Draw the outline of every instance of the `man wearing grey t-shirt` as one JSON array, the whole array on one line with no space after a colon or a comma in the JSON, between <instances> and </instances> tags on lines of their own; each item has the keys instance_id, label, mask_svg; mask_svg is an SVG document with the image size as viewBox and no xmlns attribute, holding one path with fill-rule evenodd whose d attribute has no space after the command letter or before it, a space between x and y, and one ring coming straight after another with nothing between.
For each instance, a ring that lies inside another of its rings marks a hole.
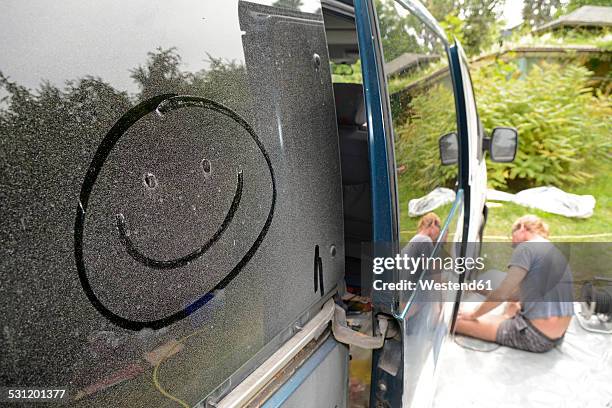
<instances>
[{"instance_id":1,"label":"man wearing grey t-shirt","mask_svg":"<svg viewBox=\"0 0 612 408\"><path fill-rule=\"evenodd\" d=\"M532 352L546 352L561 342L569 324L573 313L572 274L564 255L548 240L548 227L535 215L528 215L520 218L512 225L512 240L515 248L508 266L508 274L500 286L487 296L486 300L474 311L460 311L456 325L456 332L469 336ZM483 316L504 301L516 298L519 298L521 310L512 317L492 315Z\"/></svg>"}]
</instances>

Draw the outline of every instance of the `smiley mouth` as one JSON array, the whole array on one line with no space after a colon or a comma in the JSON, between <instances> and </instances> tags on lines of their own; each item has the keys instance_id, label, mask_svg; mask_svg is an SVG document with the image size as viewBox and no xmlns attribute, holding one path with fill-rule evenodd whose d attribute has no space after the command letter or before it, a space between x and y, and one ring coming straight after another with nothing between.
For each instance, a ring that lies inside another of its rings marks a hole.
<instances>
[{"instance_id":1,"label":"smiley mouth","mask_svg":"<svg viewBox=\"0 0 612 408\"><path fill-rule=\"evenodd\" d=\"M236 190L230 207L222 223L213 236L201 247L185 256L179 258L168 260L161 260L155 259L143 254L134 244L130 238L124 214L119 213L116 217L117 226L120 240L129 255L135 260L146 266L159 270L172 269L178 268L187 265L201 256L220 238L230 224L239 206L242 194L243 186L243 172L239 170Z\"/></svg>"}]
</instances>

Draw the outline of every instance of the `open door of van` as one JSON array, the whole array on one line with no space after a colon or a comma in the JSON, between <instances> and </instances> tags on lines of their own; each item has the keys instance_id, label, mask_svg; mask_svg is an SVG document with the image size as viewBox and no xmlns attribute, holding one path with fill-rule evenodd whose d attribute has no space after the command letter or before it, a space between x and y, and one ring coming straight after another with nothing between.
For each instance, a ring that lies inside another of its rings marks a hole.
<instances>
[{"instance_id":1,"label":"open door of van","mask_svg":"<svg viewBox=\"0 0 612 408\"><path fill-rule=\"evenodd\" d=\"M473 124L475 109L469 76L458 43L451 44L439 24L418 1L355 0L355 9L367 110L372 178L375 182L372 188L373 226L373 246L377 256L393 256L409 251L411 242L419 232L417 218L425 214L413 200L434 192L442 191L450 196L446 204L434 210L440 223L440 231L433 239L432 257L463 257L466 253L469 233L482 223L482 210L486 173L475 174L476 163L482 163L477 153L478 127ZM386 340L382 349L374 352L370 406L427 406L431 401L435 385L436 365L452 326L461 292L449 290L438 292L427 290L417 285L415 290L372 291L374 313L391 314L397 323L400 333ZM463 275L456 270L422 270L415 274L396 269L384 272L383 279L394 282L409 281L461 282ZM439 148L441 141L451 141L454 160L441 160ZM477 179L477 188L472 188Z\"/></svg>"},{"instance_id":2,"label":"open door of van","mask_svg":"<svg viewBox=\"0 0 612 408\"><path fill-rule=\"evenodd\" d=\"M330 68L320 1L302 5L268 1L98 2L24 2L11 0L3 4L0 27L5 42L0 53L0 139L1 209L0 304L2 317L0 387L62 389L63 404L93 407L144 406L151 407L212 406L318 316L343 277L344 255L339 156ZM320 369L339 381L326 383L337 393L328 397L339 405L345 404L347 350L316 328L308 332L319 341L299 358L329 356L330 364ZM330 318L319 324L326 329Z\"/></svg>"}]
</instances>

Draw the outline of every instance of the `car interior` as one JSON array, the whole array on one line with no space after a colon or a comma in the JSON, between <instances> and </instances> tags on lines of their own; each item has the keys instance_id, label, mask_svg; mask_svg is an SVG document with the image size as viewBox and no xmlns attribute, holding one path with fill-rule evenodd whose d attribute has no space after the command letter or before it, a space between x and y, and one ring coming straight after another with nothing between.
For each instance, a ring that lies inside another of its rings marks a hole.
<instances>
[{"instance_id":1,"label":"car interior","mask_svg":"<svg viewBox=\"0 0 612 408\"><path fill-rule=\"evenodd\" d=\"M348 292L361 294L361 258L367 255L367 246L362 247L362 243L372 242L372 213L370 167L368 148L367 120L364 100L363 85L359 83L346 83L334 81L333 86L335 100L341 163L344 219L345 266L345 278ZM324 1L323 14L330 58L334 65L344 65L352 70L351 65L358 61L359 53L352 1Z\"/></svg>"}]
</instances>

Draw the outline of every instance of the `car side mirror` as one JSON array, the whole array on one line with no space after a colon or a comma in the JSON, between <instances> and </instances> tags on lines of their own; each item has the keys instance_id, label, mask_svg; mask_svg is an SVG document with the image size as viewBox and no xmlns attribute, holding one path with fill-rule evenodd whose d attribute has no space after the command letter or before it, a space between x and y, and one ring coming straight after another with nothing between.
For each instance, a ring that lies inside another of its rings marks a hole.
<instances>
[{"instance_id":1,"label":"car side mirror","mask_svg":"<svg viewBox=\"0 0 612 408\"><path fill-rule=\"evenodd\" d=\"M490 138L484 138L483 149L489 150L491 160L494 162L506 163L511 162L515 159L518 143L518 132L515 128L507 127L497 127L493 129Z\"/></svg>"},{"instance_id":2,"label":"car side mirror","mask_svg":"<svg viewBox=\"0 0 612 408\"><path fill-rule=\"evenodd\" d=\"M453 132L444 135L439 138L439 142L440 158L443 165L447 165L456 164L458 161L458 138L457 133Z\"/></svg>"}]
</instances>

